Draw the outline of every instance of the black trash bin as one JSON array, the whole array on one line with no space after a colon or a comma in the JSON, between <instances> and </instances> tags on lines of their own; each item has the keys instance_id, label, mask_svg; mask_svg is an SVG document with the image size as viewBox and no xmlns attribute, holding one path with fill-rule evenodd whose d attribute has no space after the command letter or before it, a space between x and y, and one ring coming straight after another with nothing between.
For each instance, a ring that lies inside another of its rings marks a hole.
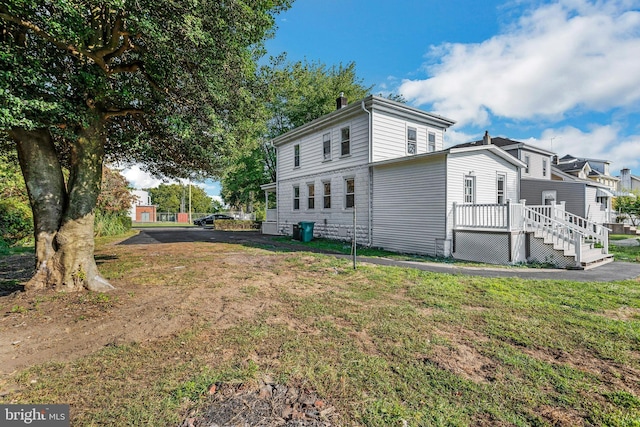
<instances>
[{"instance_id":1,"label":"black trash bin","mask_svg":"<svg viewBox=\"0 0 640 427\"><path fill-rule=\"evenodd\" d=\"M293 224L293 239L296 240L301 240L301 229L299 225L300 224Z\"/></svg>"}]
</instances>

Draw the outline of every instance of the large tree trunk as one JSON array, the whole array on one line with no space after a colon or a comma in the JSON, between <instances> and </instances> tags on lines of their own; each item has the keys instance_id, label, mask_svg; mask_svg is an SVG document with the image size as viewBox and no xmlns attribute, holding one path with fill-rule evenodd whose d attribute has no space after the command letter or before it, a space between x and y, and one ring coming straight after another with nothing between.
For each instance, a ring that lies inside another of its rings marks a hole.
<instances>
[{"instance_id":1,"label":"large tree trunk","mask_svg":"<svg viewBox=\"0 0 640 427\"><path fill-rule=\"evenodd\" d=\"M85 289L97 291L106 291L114 288L99 274L94 257L94 211L101 183L103 157L102 132L103 122L97 119L91 126L82 130L77 140L72 143L70 174L68 185L65 190L64 180L54 145L48 130L44 129L30 131L14 130L11 135L17 142L20 162L27 187L34 216L36 244L36 273L26 285L27 290L55 289L62 291L79 291Z\"/></svg>"}]
</instances>

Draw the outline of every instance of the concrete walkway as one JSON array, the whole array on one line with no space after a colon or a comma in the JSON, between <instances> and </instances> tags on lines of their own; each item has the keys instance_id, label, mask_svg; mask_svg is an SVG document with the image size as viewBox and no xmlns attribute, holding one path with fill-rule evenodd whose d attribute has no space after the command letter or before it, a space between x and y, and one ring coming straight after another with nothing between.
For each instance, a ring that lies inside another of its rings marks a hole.
<instances>
[{"instance_id":1,"label":"concrete walkway","mask_svg":"<svg viewBox=\"0 0 640 427\"><path fill-rule=\"evenodd\" d=\"M605 282L627 280L640 280L640 263L614 262L588 270L575 270L536 268L506 267L464 267L457 263L446 263L411 261L402 261L385 258L357 256L357 263L367 263L379 265L415 268L420 270L458 275L467 275L489 277L514 277L528 279L561 280ZM240 232L220 231L202 228L141 228L138 234L120 244L151 244L204 241L209 242L231 243L242 244L253 246L258 245L266 249L322 253L345 259L351 259L350 255L344 255L309 247L295 243L276 241L270 236L263 235L258 232Z\"/></svg>"}]
</instances>

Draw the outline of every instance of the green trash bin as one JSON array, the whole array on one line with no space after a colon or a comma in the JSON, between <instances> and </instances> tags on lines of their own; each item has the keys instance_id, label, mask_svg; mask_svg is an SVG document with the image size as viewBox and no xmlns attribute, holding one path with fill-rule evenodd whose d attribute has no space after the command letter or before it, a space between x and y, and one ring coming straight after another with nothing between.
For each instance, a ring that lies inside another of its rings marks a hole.
<instances>
[{"instance_id":1,"label":"green trash bin","mask_svg":"<svg viewBox=\"0 0 640 427\"><path fill-rule=\"evenodd\" d=\"M314 222L304 221L298 223L300 230L301 241L304 242L310 242L313 238L313 236Z\"/></svg>"}]
</instances>

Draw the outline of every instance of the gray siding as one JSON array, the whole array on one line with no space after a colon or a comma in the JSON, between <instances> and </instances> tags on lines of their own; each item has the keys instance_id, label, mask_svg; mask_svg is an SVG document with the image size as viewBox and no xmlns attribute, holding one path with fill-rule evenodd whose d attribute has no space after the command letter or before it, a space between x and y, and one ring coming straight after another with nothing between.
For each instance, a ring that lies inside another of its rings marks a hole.
<instances>
[{"instance_id":1,"label":"gray siding","mask_svg":"<svg viewBox=\"0 0 640 427\"><path fill-rule=\"evenodd\" d=\"M390 250L409 253L436 255L436 239L443 239L445 235L446 172L445 163L446 155L435 155L424 158L373 167L373 197L372 214L373 226L372 245Z\"/></svg>"},{"instance_id":2,"label":"gray siding","mask_svg":"<svg viewBox=\"0 0 640 427\"><path fill-rule=\"evenodd\" d=\"M542 195L542 191L555 190L557 194L556 202L565 201L565 210L579 216L586 218L585 203L585 184L553 180L549 181L543 180L527 180L523 179L521 185L521 198L526 199L527 205L539 205L543 204Z\"/></svg>"}]
</instances>

